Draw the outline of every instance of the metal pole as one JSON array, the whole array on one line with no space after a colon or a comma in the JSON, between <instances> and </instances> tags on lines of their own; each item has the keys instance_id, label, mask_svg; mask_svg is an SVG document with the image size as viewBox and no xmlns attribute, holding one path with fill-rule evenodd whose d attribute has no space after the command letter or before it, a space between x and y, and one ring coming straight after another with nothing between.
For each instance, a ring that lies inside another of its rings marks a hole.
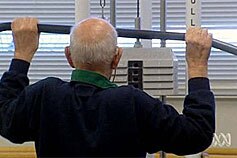
<instances>
[{"instance_id":1,"label":"metal pole","mask_svg":"<svg viewBox=\"0 0 237 158\"><path fill-rule=\"evenodd\" d=\"M167 18L166 13L167 13L166 9L167 11L166 6L166 0L160 0L160 29L162 32L166 32L166 24L167 26L166 20L166 16ZM162 151L160 151L160 157L162 158L166 158L166 153ZM161 40L161 47L166 47L166 40ZM162 103L165 104L166 102L166 96L161 96Z\"/></svg>"},{"instance_id":2,"label":"metal pole","mask_svg":"<svg viewBox=\"0 0 237 158\"><path fill-rule=\"evenodd\" d=\"M166 0L160 0L160 29L162 32L166 32L166 23L167 25L166 21L167 15L166 17L167 12L166 9L167 11L166 4ZM161 40L161 47L166 47L166 40Z\"/></svg>"},{"instance_id":3,"label":"metal pole","mask_svg":"<svg viewBox=\"0 0 237 158\"><path fill-rule=\"evenodd\" d=\"M140 0L137 0L137 15L135 19L135 29L137 30L141 30L141 25L140 10ZM142 48L143 47L141 43L140 38L137 38L135 43L134 46L136 48Z\"/></svg>"},{"instance_id":4,"label":"metal pole","mask_svg":"<svg viewBox=\"0 0 237 158\"><path fill-rule=\"evenodd\" d=\"M151 30L152 28L152 0L140 0L140 9L141 25L141 29ZM144 48L151 48L152 46L152 40L148 40L140 38L142 39L141 41Z\"/></svg>"},{"instance_id":5,"label":"metal pole","mask_svg":"<svg viewBox=\"0 0 237 158\"><path fill-rule=\"evenodd\" d=\"M88 0L75 0L75 23L77 23L82 20L88 18L90 14L90 4Z\"/></svg>"},{"instance_id":6,"label":"metal pole","mask_svg":"<svg viewBox=\"0 0 237 158\"><path fill-rule=\"evenodd\" d=\"M191 26L196 26L201 27L201 0L186 0L186 26L187 28Z\"/></svg>"},{"instance_id":7,"label":"metal pole","mask_svg":"<svg viewBox=\"0 0 237 158\"><path fill-rule=\"evenodd\" d=\"M110 22L115 28L116 26L116 0L110 0Z\"/></svg>"},{"instance_id":8,"label":"metal pole","mask_svg":"<svg viewBox=\"0 0 237 158\"><path fill-rule=\"evenodd\" d=\"M166 96L161 96L161 100L163 104L166 104L167 100ZM160 158L166 158L166 153L162 151L160 151L159 154L160 154Z\"/></svg>"}]
</instances>

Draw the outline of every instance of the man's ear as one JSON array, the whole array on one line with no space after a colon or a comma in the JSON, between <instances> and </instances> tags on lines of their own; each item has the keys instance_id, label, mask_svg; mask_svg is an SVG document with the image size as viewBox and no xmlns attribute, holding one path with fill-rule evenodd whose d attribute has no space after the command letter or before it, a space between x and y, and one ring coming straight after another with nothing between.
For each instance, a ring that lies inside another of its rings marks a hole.
<instances>
[{"instance_id":1,"label":"man's ear","mask_svg":"<svg viewBox=\"0 0 237 158\"><path fill-rule=\"evenodd\" d=\"M75 68L71 58L70 47L68 46L66 47L65 48L65 55L69 64L72 68Z\"/></svg>"},{"instance_id":2,"label":"man's ear","mask_svg":"<svg viewBox=\"0 0 237 158\"><path fill-rule=\"evenodd\" d=\"M117 67L123 52L123 49L118 47L116 50L116 53L113 59L111 67L112 69L116 69Z\"/></svg>"}]
</instances>

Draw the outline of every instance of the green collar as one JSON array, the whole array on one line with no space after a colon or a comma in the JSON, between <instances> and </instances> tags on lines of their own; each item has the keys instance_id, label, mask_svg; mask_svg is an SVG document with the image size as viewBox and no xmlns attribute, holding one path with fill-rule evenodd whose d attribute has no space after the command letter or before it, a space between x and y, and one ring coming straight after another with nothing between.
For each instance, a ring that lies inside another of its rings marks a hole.
<instances>
[{"instance_id":1,"label":"green collar","mask_svg":"<svg viewBox=\"0 0 237 158\"><path fill-rule=\"evenodd\" d=\"M109 88L113 88L117 87L117 85L111 82L105 77L95 72L85 70L81 70L77 69L75 70L73 70L72 73L71 77L71 81L77 81L89 84L94 85L101 88L105 89Z\"/></svg>"}]
</instances>

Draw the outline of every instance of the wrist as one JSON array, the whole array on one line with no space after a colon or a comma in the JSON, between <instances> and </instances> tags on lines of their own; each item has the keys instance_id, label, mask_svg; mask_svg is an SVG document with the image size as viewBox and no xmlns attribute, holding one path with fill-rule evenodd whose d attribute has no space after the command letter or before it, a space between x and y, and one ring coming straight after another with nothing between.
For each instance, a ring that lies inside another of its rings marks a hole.
<instances>
[{"instance_id":1,"label":"wrist","mask_svg":"<svg viewBox=\"0 0 237 158\"><path fill-rule=\"evenodd\" d=\"M14 57L14 59L18 59L23 60L30 63L32 60L33 56L29 55L24 55L23 53L19 53L15 52ZM25 54L27 54L26 52ZM29 52L28 54L30 54Z\"/></svg>"},{"instance_id":2,"label":"wrist","mask_svg":"<svg viewBox=\"0 0 237 158\"><path fill-rule=\"evenodd\" d=\"M208 76L208 67L206 66L200 66L198 67L189 67L188 70L188 77L189 79L199 77L203 77L207 78Z\"/></svg>"}]
</instances>

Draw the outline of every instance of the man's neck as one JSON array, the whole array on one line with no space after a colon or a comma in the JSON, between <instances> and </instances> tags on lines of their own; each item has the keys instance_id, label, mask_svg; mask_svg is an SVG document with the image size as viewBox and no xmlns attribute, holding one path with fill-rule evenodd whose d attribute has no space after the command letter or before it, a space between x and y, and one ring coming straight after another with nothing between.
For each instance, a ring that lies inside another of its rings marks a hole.
<instances>
[{"instance_id":1,"label":"man's neck","mask_svg":"<svg viewBox=\"0 0 237 158\"><path fill-rule=\"evenodd\" d=\"M90 64L82 64L84 65L80 65L75 68L78 69L92 71L98 73L103 76L107 78L108 79L110 79L112 72L112 70L107 68L103 65L103 66L100 64L92 64L94 65Z\"/></svg>"}]
</instances>

